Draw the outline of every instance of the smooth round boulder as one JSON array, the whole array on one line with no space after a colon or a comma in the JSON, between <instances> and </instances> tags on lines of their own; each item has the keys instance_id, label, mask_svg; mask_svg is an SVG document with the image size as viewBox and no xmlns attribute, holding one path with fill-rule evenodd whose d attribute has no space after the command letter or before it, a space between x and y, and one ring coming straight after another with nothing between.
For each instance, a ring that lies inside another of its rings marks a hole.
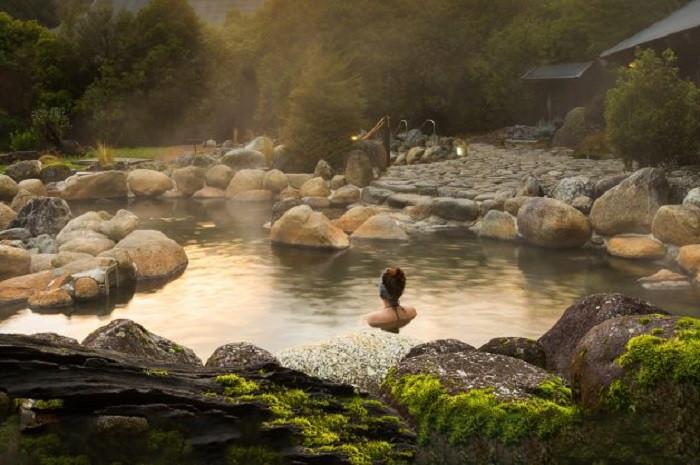
<instances>
[{"instance_id":1,"label":"smooth round boulder","mask_svg":"<svg viewBox=\"0 0 700 465\"><path fill-rule=\"evenodd\" d=\"M225 198L226 194L225 191L211 186L206 186L194 193L192 197L194 199L206 200L207 199L214 199Z\"/></svg>"},{"instance_id":2,"label":"smooth round boulder","mask_svg":"<svg viewBox=\"0 0 700 465\"><path fill-rule=\"evenodd\" d=\"M20 189L17 194L11 202L10 206L14 211L19 212L22 208L28 204L30 200L31 200L37 197L30 192L24 189Z\"/></svg>"},{"instance_id":3,"label":"smooth round boulder","mask_svg":"<svg viewBox=\"0 0 700 465\"><path fill-rule=\"evenodd\" d=\"M472 200L467 199L447 198L436 198L432 204L432 213L435 215L448 220L464 222L469 221L473 221L478 218L480 213L478 203Z\"/></svg>"},{"instance_id":4,"label":"smooth round boulder","mask_svg":"<svg viewBox=\"0 0 700 465\"><path fill-rule=\"evenodd\" d=\"M336 190L346 185L347 183L346 179L344 175L335 175L331 180L330 185L331 189Z\"/></svg>"},{"instance_id":5,"label":"smooth round boulder","mask_svg":"<svg viewBox=\"0 0 700 465\"><path fill-rule=\"evenodd\" d=\"M700 244L698 245L689 245L680 248L678 256L676 260L681 268L688 273L695 275L700 274Z\"/></svg>"},{"instance_id":6,"label":"smooth round boulder","mask_svg":"<svg viewBox=\"0 0 700 465\"><path fill-rule=\"evenodd\" d=\"M106 237L88 237L71 240L65 243L59 247L59 252L67 252L83 254L88 254L92 256L96 256L103 252L110 250L115 247L115 242Z\"/></svg>"},{"instance_id":7,"label":"smooth round boulder","mask_svg":"<svg viewBox=\"0 0 700 465\"><path fill-rule=\"evenodd\" d=\"M479 236L483 238L493 239L505 241L512 241L517 239L518 235L517 226L515 217L508 213L495 210L490 210L484 217L481 222L478 231Z\"/></svg>"},{"instance_id":8,"label":"smooth round boulder","mask_svg":"<svg viewBox=\"0 0 700 465\"><path fill-rule=\"evenodd\" d=\"M589 197L585 196L579 196L574 199L571 203L572 207L578 210L584 214L589 214L593 204L593 200Z\"/></svg>"},{"instance_id":9,"label":"smooth round boulder","mask_svg":"<svg viewBox=\"0 0 700 465\"><path fill-rule=\"evenodd\" d=\"M233 198L238 194L243 192L263 189L263 183L265 174L263 170L249 169L243 169L235 174L226 190L226 197Z\"/></svg>"},{"instance_id":10,"label":"smooth round boulder","mask_svg":"<svg viewBox=\"0 0 700 465\"><path fill-rule=\"evenodd\" d=\"M667 269L663 269L654 274L638 279L637 281L644 289L652 291L668 291L687 290L692 286L687 276L673 272Z\"/></svg>"},{"instance_id":11,"label":"smooth round boulder","mask_svg":"<svg viewBox=\"0 0 700 465\"><path fill-rule=\"evenodd\" d=\"M67 200L85 200L123 198L128 197L127 174L121 171L105 171L96 173L81 175L75 175L66 179L64 188L61 192L61 197Z\"/></svg>"},{"instance_id":12,"label":"smooth round boulder","mask_svg":"<svg viewBox=\"0 0 700 465\"><path fill-rule=\"evenodd\" d=\"M30 295L38 291L45 290L46 288L55 277L53 271L42 271L35 273L22 275L17 277L4 280L0 280L0 306L5 305L19 305L26 302Z\"/></svg>"},{"instance_id":13,"label":"smooth round boulder","mask_svg":"<svg viewBox=\"0 0 700 465\"><path fill-rule=\"evenodd\" d=\"M299 199L301 199L301 197L298 189L295 189L291 187L287 187L280 192L279 195L280 200Z\"/></svg>"},{"instance_id":14,"label":"smooth round boulder","mask_svg":"<svg viewBox=\"0 0 700 465\"><path fill-rule=\"evenodd\" d=\"M573 390L576 394L579 402L586 407L595 409L604 401L609 388L614 381L622 378L627 370L619 362L619 358L626 353L628 344L633 338L646 334L661 339L668 339L674 336L678 327L679 317L660 315L640 316L636 315L610 319L592 328L577 344L572 361L571 377Z\"/></svg>"},{"instance_id":15,"label":"smooth round boulder","mask_svg":"<svg viewBox=\"0 0 700 465\"><path fill-rule=\"evenodd\" d=\"M72 213L70 208L66 201L60 198L39 197L30 200L19 212L16 217L12 222L10 227L15 228L23 228L29 231L32 236L48 235L55 236L65 227L72 218Z\"/></svg>"},{"instance_id":16,"label":"smooth round boulder","mask_svg":"<svg viewBox=\"0 0 700 465\"><path fill-rule=\"evenodd\" d=\"M74 304L73 299L69 292L61 288L51 289L38 291L29 296L27 303L30 308L35 309L53 309L70 307Z\"/></svg>"},{"instance_id":17,"label":"smooth round boulder","mask_svg":"<svg viewBox=\"0 0 700 465\"><path fill-rule=\"evenodd\" d=\"M392 217L388 214L383 213L372 216L368 219L352 233L352 239L371 240L394 241L407 241L409 237L397 220Z\"/></svg>"},{"instance_id":18,"label":"smooth round boulder","mask_svg":"<svg viewBox=\"0 0 700 465\"><path fill-rule=\"evenodd\" d=\"M319 212L314 212L308 205L300 205L289 210L277 221L272 225L270 237L272 242L276 244L326 249L346 249L350 246L348 237L342 230L334 226L326 216Z\"/></svg>"},{"instance_id":19,"label":"smooth round boulder","mask_svg":"<svg viewBox=\"0 0 700 465\"><path fill-rule=\"evenodd\" d=\"M20 276L29 274L31 270L31 257L29 252L24 249L2 245L0 245L0 281Z\"/></svg>"},{"instance_id":20,"label":"smooth round boulder","mask_svg":"<svg viewBox=\"0 0 700 465\"><path fill-rule=\"evenodd\" d=\"M264 154L256 150L246 149L235 149L225 154L222 159L222 163L228 166L235 171L247 169L263 169L267 168L267 160Z\"/></svg>"},{"instance_id":21,"label":"smooth round boulder","mask_svg":"<svg viewBox=\"0 0 700 465\"><path fill-rule=\"evenodd\" d=\"M324 160L319 160L315 168L314 173L314 177L319 177L327 181L330 181L334 175L332 167Z\"/></svg>"},{"instance_id":22,"label":"smooth round boulder","mask_svg":"<svg viewBox=\"0 0 700 465\"><path fill-rule=\"evenodd\" d=\"M40 178L41 164L38 160L28 160L16 162L5 169L5 174L18 183L27 179L36 179Z\"/></svg>"},{"instance_id":23,"label":"smooth round boulder","mask_svg":"<svg viewBox=\"0 0 700 465\"><path fill-rule=\"evenodd\" d=\"M648 236L638 235L620 235L609 239L606 246L609 254L616 257L628 259L645 260L654 260L666 257L666 248L663 243Z\"/></svg>"},{"instance_id":24,"label":"smooth round boulder","mask_svg":"<svg viewBox=\"0 0 700 465\"><path fill-rule=\"evenodd\" d=\"M87 301L99 297L100 293L100 288L98 283L95 279L85 276L77 278L73 282L74 296L76 300Z\"/></svg>"},{"instance_id":25,"label":"smooth round boulder","mask_svg":"<svg viewBox=\"0 0 700 465\"><path fill-rule=\"evenodd\" d=\"M228 186L235 173L235 171L226 165L222 164L216 164L208 169L205 176L206 185L219 189L225 190Z\"/></svg>"},{"instance_id":26,"label":"smooth round boulder","mask_svg":"<svg viewBox=\"0 0 700 465\"><path fill-rule=\"evenodd\" d=\"M556 186L551 195L552 198L556 199L568 204L572 204L577 197L584 197L593 198L595 195L595 185L591 179L586 176L576 176L574 177L564 178Z\"/></svg>"},{"instance_id":27,"label":"smooth round boulder","mask_svg":"<svg viewBox=\"0 0 700 465\"><path fill-rule=\"evenodd\" d=\"M269 137L263 136L259 136L254 139L246 145L245 149L259 152L263 154L266 160L268 165L271 166L273 162L275 149L274 142Z\"/></svg>"},{"instance_id":28,"label":"smooth round boulder","mask_svg":"<svg viewBox=\"0 0 700 465\"><path fill-rule=\"evenodd\" d=\"M5 204L0 202L0 230L10 229L10 226L17 216L17 212Z\"/></svg>"},{"instance_id":29,"label":"smooth round boulder","mask_svg":"<svg viewBox=\"0 0 700 465\"><path fill-rule=\"evenodd\" d=\"M300 189L300 194L302 197L328 197L331 193L330 189L327 182L322 177L316 177L311 179L302 185Z\"/></svg>"},{"instance_id":30,"label":"smooth round boulder","mask_svg":"<svg viewBox=\"0 0 700 465\"><path fill-rule=\"evenodd\" d=\"M280 218L289 210L302 204L301 200L297 198L290 198L288 199L281 200L273 204L271 218L271 223L276 222Z\"/></svg>"},{"instance_id":31,"label":"smooth round boulder","mask_svg":"<svg viewBox=\"0 0 700 465\"><path fill-rule=\"evenodd\" d=\"M517 224L520 234L530 243L541 247L552 248L572 248L584 246L591 237L592 232L590 223L587 217L577 210L564 202L548 198L532 198L523 204L518 213Z\"/></svg>"},{"instance_id":32,"label":"smooth round boulder","mask_svg":"<svg viewBox=\"0 0 700 465\"><path fill-rule=\"evenodd\" d=\"M51 183L55 183L63 181L70 177L73 173L73 170L67 164L58 162L43 166L40 172L40 178L42 182L46 184Z\"/></svg>"},{"instance_id":33,"label":"smooth round boulder","mask_svg":"<svg viewBox=\"0 0 700 465\"><path fill-rule=\"evenodd\" d=\"M169 279L181 273L188 266L188 258L182 247L159 231L151 230L135 230L115 245L115 249L126 251L136 268L137 280Z\"/></svg>"},{"instance_id":34,"label":"smooth round boulder","mask_svg":"<svg viewBox=\"0 0 700 465\"><path fill-rule=\"evenodd\" d=\"M151 333L142 326L130 320L120 319L111 322L107 325L99 328L86 337L82 345L90 349L110 350L139 358L154 363L161 363L194 366L202 366L201 361L192 350L167 339Z\"/></svg>"},{"instance_id":35,"label":"smooth round boulder","mask_svg":"<svg viewBox=\"0 0 700 465\"><path fill-rule=\"evenodd\" d=\"M404 336L378 331L368 331L360 333L335 337L325 341L300 346L284 350L276 354L282 366L305 373L312 376L338 383L355 385L366 391L377 394L387 374L419 341Z\"/></svg>"},{"instance_id":36,"label":"smooth round boulder","mask_svg":"<svg viewBox=\"0 0 700 465\"><path fill-rule=\"evenodd\" d=\"M38 197L46 197L48 194L47 190L44 184L41 180L37 179L26 179L18 183L18 187L27 191Z\"/></svg>"},{"instance_id":37,"label":"smooth round boulder","mask_svg":"<svg viewBox=\"0 0 700 465\"><path fill-rule=\"evenodd\" d=\"M326 197L303 197L300 201L315 210L319 210L323 209L330 208L331 205L329 199Z\"/></svg>"},{"instance_id":38,"label":"smooth round boulder","mask_svg":"<svg viewBox=\"0 0 700 465\"><path fill-rule=\"evenodd\" d=\"M537 196L516 196L505 200L504 203L504 211L511 214L515 217L517 217L519 211L522 206L533 197L539 197Z\"/></svg>"},{"instance_id":39,"label":"smooth round boulder","mask_svg":"<svg viewBox=\"0 0 700 465\"><path fill-rule=\"evenodd\" d=\"M652 231L655 237L663 242L681 246L696 244L700 244L700 208L677 205L668 205L660 207L653 220Z\"/></svg>"},{"instance_id":40,"label":"smooth round boulder","mask_svg":"<svg viewBox=\"0 0 700 465\"><path fill-rule=\"evenodd\" d=\"M543 346L537 341L529 338L513 337L499 337L491 340L479 348L478 351L494 354L498 354L519 359L530 364L546 370L546 356Z\"/></svg>"},{"instance_id":41,"label":"smooth round boulder","mask_svg":"<svg viewBox=\"0 0 700 465\"><path fill-rule=\"evenodd\" d=\"M700 208L700 187L691 189L685 197L683 201L683 206Z\"/></svg>"},{"instance_id":42,"label":"smooth round boulder","mask_svg":"<svg viewBox=\"0 0 700 465\"><path fill-rule=\"evenodd\" d=\"M361 195L361 190L357 186L351 185L347 185L337 189L331 194L329 198L331 205L336 206L344 206L352 204L359 202Z\"/></svg>"},{"instance_id":43,"label":"smooth round boulder","mask_svg":"<svg viewBox=\"0 0 700 465\"><path fill-rule=\"evenodd\" d=\"M289 186L296 189L300 189L305 183L314 178L314 174L298 173L287 173L286 175L288 179Z\"/></svg>"},{"instance_id":44,"label":"smooth round boulder","mask_svg":"<svg viewBox=\"0 0 700 465\"><path fill-rule=\"evenodd\" d=\"M128 186L132 193L137 197L157 197L174 188L174 182L165 174L158 171L146 169L137 169L132 171L128 174L127 181Z\"/></svg>"},{"instance_id":45,"label":"smooth round boulder","mask_svg":"<svg viewBox=\"0 0 700 465\"><path fill-rule=\"evenodd\" d=\"M202 168L191 166L185 167L174 170L172 176L178 191L182 193L186 197L190 197L199 190L205 186L205 173Z\"/></svg>"},{"instance_id":46,"label":"smooth round boulder","mask_svg":"<svg viewBox=\"0 0 700 465\"><path fill-rule=\"evenodd\" d=\"M629 174L618 174L616 175L610 175L602 178L596 183L595 194L595 198L601 197L603 195L608 191L619 184L623 181L629 177Z\"/></svg>"},{"instance_id":47,"label":"smooth round boulder","mask_svg":"<svg viewBox=\"0 0 700 465\"><path fill-rule=\"evenodd\" d=\"M668 314L663 310L639 299L616 294L599 294L589 296L569 307L553 327L539 339L546 354L547 369L568 378L570 377L572 359L577 344L591 328L607 320L622 316L660 314Z\"/></svg>"},{"instance_id":48,"label":"smooth round boulder","mask_svg":"<svg viewBox=\"0 0 700 465\"><path fill-rule=\"evenodd\" d=\"M274 169L265 173L263 181L263 188L272 192L277 193L281 192L286 189L289 185L288 178L283 172L279 170Z\"/></svg>"},{"instance_id":49,"label":"smooth round boulder","mask_svg":"<svg viewBox=\"0 0 700 465\"><path fill-rule=\"evenodd\" d=\"M651 232L653 219L659 208L668 203L670 188L663 170L655 168L645 168L636 172L606 192L594 202L590 215L592 225L596 232L604 236L613 236L626 233L638 233L645 234Z\"/></svg>"},{"instance_id":50,"label":"smooth round boulder","mask_svg":"<svg viewBox=\"0 0 700 465\"><path fill-rule=\"evenodd\" d=\"M333 224L348 233L352 233L370 218L378 213L377 209L373 207L357 206L349 210L339 218L333 221Z\"/></svg>"},{"instance_id":51,"label":"smooth round boulder","mask_svg":"<svg viewBox=\"0 0 700 465\"><path fill-rule=\"evenodd\" d=\"M211 368L223 368L230 369L234 371L247 371L256 370L266 365L279 365L279 361L268 351L249 343L243 342L227 344L216 349L207 361L205 366Z\"/></svg>"},{"instance_id":52,"label":"smooth round boulder","mask_svg":"<svg viewBox=\"0 0 700 465\"><path fill-rule=\"evenodd\" d=\"M16 181L6 175L0 174L0 202L11 202L13 198L18 194L19 188Z\"/></svg>"}]
</instances>

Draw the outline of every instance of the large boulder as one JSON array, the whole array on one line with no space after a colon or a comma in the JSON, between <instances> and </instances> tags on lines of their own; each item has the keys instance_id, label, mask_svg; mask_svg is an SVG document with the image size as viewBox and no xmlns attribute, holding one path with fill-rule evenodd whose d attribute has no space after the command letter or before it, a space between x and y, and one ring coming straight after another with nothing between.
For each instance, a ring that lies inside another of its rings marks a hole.
<instances>
[{"instance_id":1,"label":"large boulder","mask_svg":"<svg viewBox=\"0 0 700 465\"><path fill-rule=\"evenodd\" d=\"M279 219L288 211L293 208L299 206L303 204L302 200L298 198L288 198L274 203L272 207L271 219L271 223L275 223Z\"/></svg>"},{"instance_id":2,"label":"large boulder","mask_svg":"<svg viewBox=\"0 0 700 465\"><path fill-rule=\"evenodd\" d=\"M127 184L133 194L137 197L157 197L174 188L173 181L165 174L158 171L146 169L137 169L130 172L127 178Z\"/></svg>"},{"instance_id":3,"label":"large boulder","mask_svg":"<svg viewBox=\"0 0 700 465\"><path fill-rule=\"evenodd\" d=\"M635 298L628 297L618 294L597 294L585 298L568 308L554 326L539 339L546 353L547 368L568 378L570 376L572 359L577 344L590 329L607 320L621 316L659 314L668 314L665 311L648 303Z\"/></svg>"},{"instance_id":4,"label":"large boulder","mask_svg":"<svg viewBox=\"0 0 700 465\"><path fill-rule=\"evenodd\" d=\"M113 216L106 212L88 212L69 221L57 236L56 240L59 246L76 239L107 238L113 241L119 241L128 235L138 227L139 220L137 216L126 210L120 210Z\"/></svg>"},{"instance_id":5,"label":"large boulder","mask_svg":"<svg viewBox=\"0 0 700 465\"><path fill-rule=\"evenodd\" d=\"M361 195L361 189L356 186L352 185L346 185L339 188L333 192L329 198L331 205L336 206L345 206L359 202Z\"/></svg>"},{"instance_id":6,"label":"large boulder","mask_svg":"<svg viewBox=\"0 0 700 465\"><path fill-rule=\"evenodd\" d=\"M0 306L26 303L29 296L36 292L44 290L56 277L52 271L42 271L36 273L26 274L13 278L0 281Z\"/></svg>"},{"instance_id":7,"label":"large boulder","mask_svg":"<svg viewBox=\"0 0 700 465\"><path fill-rule=\"evenodd\" d=\"M320 177L329 182L333 177L334 173L332 168L329 163L324 160L319 160L315 168L314 173L314 177Z\"/></svg>"},{"instance_id":8,"label":"large boulder","mask_svg":"<svg viewBox=\"0 0 700 465\"><path fill-rule=\"evenodd\" d=\"M9 166L5 170L5 174L18 183L27 179L37 179L40 177L41 167L41 163L37 160L28 160L24 161L20 161Z\"/></svg>"},{"instance_id":9,"label":"large boulder","mask_svg":"<svg viewBox=\"0 0 700 465\"><path fill-rule=\"evenodd\" d=\"M213 368L222 368L229 369L233 371L248 371L257 369L270 364L278 365L279 361L268 351L249 343L242 342L227 344L216 349L206 362L206 367Z\"/></svg>"},{"instance_id":10,"label":"large boulder","mask_svg":"<svg viewBox=\"0 0 700 465\"><path fill-rule=\"evenodd\" d=\"M272 225L270 238L272 242L278 244L327 249L344 249L349 247L349 240L347 235L340 229L334 226L326 216L319 212L314 212L308 205L300 205L289 210L278 220Z\"/></svg>"},{"instance_id":11,"label":"large boulder","mask_svg":"<svg viewBox=\"0 0 700 465\"><path fill-rule=\"evenodd\" d=\"M681 246L696 244L700 244L700 208L692 206L671 205L667 205L660 208L655 215L652 226L652 231L655 237L663 242Z\"/></svg>"},{"instance_id":12,"label":"large boulder","mask_svg":"<svg viewBox=\"0 0 700 465\"><path fill-rule=\"evenodd\" d=\"M685 197L683 201L683 206L700 208L700 187L698 188L691 189Z\"/></svg>"},{"instance_id":13,"label":"large boulder","mask_svg":"<svg viewBox=\"0 0 700 465\"><path fill-rule=\"evenodd\" d=\"M565 147L575 149L584 139L588 135L589 131L586 119L586 109L583 107L578 107L569 111L565 117L562 127L556 132L552 141L552 146L559 147Z\"/></svg>"},{"instance_id":14,"label":"large boulder","mask_svg":"<svg viewBox=\"0 0 700 465\"><path fill-rule=\"evenodd\" d=\"M303 173L288 173L287 175L289 186L296 189L300 189L304 184L315 177L313 174Z\"/></svg>"},{"instance_id":15,"label":"large boulder","mask_svg":"<svg viewBox=\"0 0 700 465\"><path fill-rule=\"evenodd\" d=\"M574 176L576 177L565 178L560 181L553 191L551 196L555 199L559 200L568 204L572 204L575 199L579 197L585 197L594 198L595 194L595 184L591 179L585 176Z\"/></svg>"},{"instance_id":16,"label":"large boulder","mask_svg":"<svg viewBox=\"0 0 700 465\"><path fill-rule=\"evenodd\" d=\"M218 164L209 168L206 173L205 178L207 185L219 189L225 190L228 186L235 173L230 167L222 164Z\"/></svg>"},{"instance_id":17,"label":"large boulder","mask_svg":"<svg viewBox=\"0 0 700 465\"><path fill-rule=\"evenodd\" d=\"M50 183L60 182L65 180L70 177L73 173L71 167L64 163L57 162L42 167L40 174L41 181L47 184Z\"/></svg>"},{"instance_id":18,"label":"large boulder","mask_svg":"<svg viewBox=\"0 0 700 465\"><path fill-rule=\"evenodd\" d=\"M42 181L38 179L27 179L18 183L18 186L21 191L23 189L29 192L36 196L41 197L46 197L48 194L46 187Z\"/></svg>"},{"instance_id":19,"label":"large boulder","mask_svg":"<svg viewBox=\"0 0 700 465\"><path fill-rule=\"evenodd\" d=\"M261 190L263 187L263 183L265 174L263 170L249 169L244 169L237 172L229 184L226 191L226 196L232 198L241 193L248 191Z\"/></svg>"},{"instance_id":20,"label":"large boulder","mask_svg":"<svg viewBox=\"0 0 700 465\"><path fill-rule=\"evenodd\" d=\"M467 199L447 198L436 198L432 205L432 213L435 215L448 220L459 221L473 221L479 217L480 212L478 203L472 200Z\"/></svg>"},{"instance_id":21,"label":"large boulder","mask_svg":"<svg viewBox=\"0 0 700 465\"><path fill-rule=\"evenodd\" d=\"M664 258L667 252L664 244L648 236L640 235L619 235L611 238L607 242L607 250L610 255L617 257L629 259L650 260L654 260Z\"/></svg>"},{"instance_id":22,"label":"large boulder","mask_svg":"<svg viewBox=\"0 0 700 465\"><path fill-rule=\"evenodd\" d=\"M606 192L615 187L629 177L629 174L616 174L614 175L610 175L603 177L596 182L595 192L595 196L592 198L598 198L605 194Z\"/></svg>"},{"instance_id":23,"label":"large boulder","mask_svg":"<svg viewBox=\"0 0 700 465\"><path fill-rule=\"evenodd\" d=\"M58 234L67 224L72 219L72 212L65 200L58 198L39 197L30 200L19 212L10 225L11 228L23 228L28 230L32 236L37 236L45 234L53 236Z\"/></svg>"},{"instance_id":24,"label":"large boulder","mask_svg":"<svg viewBox=\"0 0 700 465\"><path fill-rule=\"evenodd\" d=\"M408 235L401 226L399 222L387 213L382 213L372 216L368 219L352 233L352 239L375 240L400 241L405 241L409 239Z\"/></svg>"},{"instance_id":25,"label":"large boulder","mask_svg":"<svg viewBox=\"0 0 700 465\"><path fill-rule=\"evenodd\" d=\"M103 252L110 250L115 246L115 242L106 237L82 237L73 239L62 244L59 248L59 252L62 253L68 252L73 253L86 254L96 256Z\"/></svg>"},{"instance_id":26,"label":"large boulder","mask_svg":"<svg viewBox=\"0 0 700 465\"><path fill-rule=\"evenodd\" d=\"M127 177L126 173L119 171L107 171L97 173L82 175L76 175L72 176L65 181L65 185L61 193L61 197L67 200L86 200L106 198L124 198L128 197Z\"/></svg>"},{"instance_id":27,"label":"large boulder","mask_svg":"<svg viewBox=\"0 0 700 465\"><path fill-rule=\"evenodd\" d=\"M327 181L320 177L316 177L311 179L302 185L300 189L300 193L301 197L328 197L331 192Z\"/></svg>"},{"instance_id":28,"label":"large boulder","mask_svg":"<svg viewBox=\"0 0 700 465\"><path fill-rule=\"evenodd\" d=\"M345 384L355 385L369 392L377 393L388 372L419 342L407 337L379 331L368 331L360 333L336 337L326 341L304 345L284 350L276 354L282 366L289 368L323 379Z\"/></svg>"},{"instance_id":29,"label":"large boulder","mask_svg":"<svg viewBox=\"0 0 700 465\"><path fill-rule=\"evenodd\" d=\"M696 245L689 245L680 248L677 260L680 267L687 272L694 275L700 274L700 244Z\"/></svg>"},{"instance_id":30,"label":"large boulder","mask_svg":"<svg viewBox=\"0 0 700 465\"><path fill-rule=\"evenodd\" d=\"M587 217L577 210L563 202L548 198L532 198L523 204L518 213L517 222L519 232L528 242L542 247L553 248L570 248L583 246L591 237L591 226Z\"/></svg>"},{"instance_id":31,"label":"large boulder","mask_svg":"<svg viewBox=\"0 0 700 465\"><path fill-rule=\"evenodd\" d=\"M31 258L29 252L21 248L0 245L0 281L23 275L29 274L31 269Z\"/></svg>"},{"instance_id":32,"label":"large boulder","mask_svg":"<svg viewBox=\"0 0 700 465\"><path fill-rule=\"evenodd\" d=\"M530 364L546 370L546 355L544 349L539 341L527 338L517 337L499 337L491 340L479 348L479 351L493 354L497 354L515 358L522 360Z\"/></svg>"},{"instance_id":33,"label":"large boulder","mask_svg":"<svg viewBox=\"0 0 700 465\"><path fill-rule=\"evenodd\" d=\"M578 398L583 405L589 408L598 408L601 403L606 401L608 392L613 381L621 379L627 369L620 364L619 358L626 353L629 342L636 337L646 334L657 338L668 339L674 335L678 326L679 317L656 315L639 316L635 315L609 319L594 327L578 342L573 355L571 374L572 385Z\"/></svg>"},{"instance_id":34,"label":"large boulder","mask_svg":"<svg viewBox=\"0 0 700 465\"><path fill-rule=\"evenodd\" d=\"M352 233L370 218L378 213L377 209L373 207L361 206L356 206L347 211L339 218L333 221L333 224L348 233Z\"/></svg>"},{"instance_id":35,"label":"large boulder","mask_svg":"<svg viewBox=\"0 0 700 465\"><path fill-rule=\"evenodd\" d=\"M20 188L17 194L13 199L10 206L14 211L18 212L25 206L26 206L28 202L37 196L30 192L25 189Z\"/></svg>"},{"instance_id":36,"label":"large boulder","mask_svg":"<svg viewBox=\"0 0 700 465\"><path fill-rule=\"evenodd\" d=\"M362 188L368 186L374 178L374 175L372 163L368 155L364 151L354 150L349 155L346 161L345 172L345 177L347 182L354 185Z\"/></svg>"},{"instance_id":37,"label":"large boulder","mask_svg":"<svg viewBox=\"0 0 700 465\"><path fill-rule=\"evenodd\" d=\"M267 160L264 154L256 150L246 149L235 149L225 154L221 162L236 171L247 169L265 169L267 166Z\"/></svg>"},{"instance_id":38,"label":"large boulder","mask_svg":"<svg viewBox=\"0 0 700 465\"><path fill-rule=\"evenodd\" d=\"M0 174L0 202L11 202L13 198L18 194L19 188L16 181L9 177L10 176Z\"/></svg>"},{"instance_id":39,"label":"large boulder","mask_svg":"<svg viewBox=\"0 0 700 465\"><path fill-rule=\"evenodd\" d=\"M5 204L0 202L0 230L8 229L16 217L17 216L17 212Z\"/></svg>"},{"instance_id":40,"label":"large boulder","mask_svg":"<svg viewBox=\"0 0 700 465\"><path fill-rule=\"evenodd\" d=\"M462 341L454 339L440 339L416 345L406 354L402 360L408 358L429 355L436 356L442 354L453 353L465 351L473 351L478 349Z\"/></svg>"},{"instance_id":41,"label":"large boulder","mask_svg":"<svg viewBox=\"0 0 700 465\"><path fill-rule=\"evenodd\" d=\"M517 239L518 235L517 226L515 217L508 213L495 210L490 210L484 217L481 222L478 229L479 237L506 241L512 241Z\"/></svg>"},{"instance_id":42,"label":"large boulder","mask_svg":"<svg viewBox=\"0 0 700 465\"><path fill-rule=\"evenodd\" d=\"M595 231L604 236L612 236L627 233L641 233L645 234L651 231L653 219L660 207L667 203L669 195L669 185L662 169L650 168L645 168L636 172L608 191L595 201L591 210L590 218Z\"/></svg>"},{"instance_id":43,"label":"large boulder","mask_svg":"<svg viewBox=\"0 0 700 465\"><path fill-rule=\"evenodd\" d=\"M518 186L516 192L516 196L527 197L536 197L543 196L544 192L538 179L534 176L528 175L523 178Z\"/></svg>"},{"instance_id":44,"label":"large boulder","mask_svg":"<svg viewBox=\"0 0 700 465\"><path fill-rule=\"evenodd\" d=\"M182 247L159 231L151 230L135 230L115 245L115 249L126 251L136 267L137 279L141 280L162 279L172 278L180 273L187 267L188 261L187 255Z\"/></svg>"},{"instance_id":45,"label":"large boulder","mask_svg":"<svg viewBox=\"0 0 700 465\"><path fill-rule=\"evenodd\" d=\"M254 139L249 143L245 147L246 150L255 151L262 153L266 160L268 166L271 166L273 162L275 146L273 141L269 137L263 136L259 136Z\"/></svg>"},{"instance_id":46,"label":"large boulder","mask_svg":"<svg viewBox=\"0 0 700 465\"><path fill-rule=\"evenodd\" d=\"M274 193L279 193L286 189L289 185L289 181L287 176L281 170L273 169L265 173L263 181L263 188Z\"/></svg>"},{"instance_id":47,"label":"large boulder","mask_svg":"<svg viewBox=\"0 0 700 465\"><path fill-rule=\"evenodd\" d=\"M161 363L171 365L201 366L202 362L191 349L179 345L174 342L150 332L140 325L130 320L119 319L111 322L107 325L97 329L85 338L81 345L91 349L109 350L137 357L153 363Z\"/></svg>"},{"instance_id":48,"label":"large boulder","mask_svg":"<svg viewBox=\"0 0 700 465\"><path fill-rule=\"evenodd\" d=\"M172 176L178 191L182 193L185 197L191 197L196 192L203 188L205 184L205 176L206 172L201 168L193 166L188 166L186 167L180 168L173 171Z\"/></svg>"}]
</instances>

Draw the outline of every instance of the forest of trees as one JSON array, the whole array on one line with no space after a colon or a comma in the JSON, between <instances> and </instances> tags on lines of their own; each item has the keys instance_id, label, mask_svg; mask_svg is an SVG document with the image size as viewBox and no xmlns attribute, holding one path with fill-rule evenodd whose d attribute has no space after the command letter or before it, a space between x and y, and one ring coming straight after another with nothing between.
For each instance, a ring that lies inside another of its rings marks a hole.
<instances>
[{"instance_id":1,"label":"forest of trees","mask_svg":"<svg viewBox=\"0 0 700 465\"><path fill-rule=\"evenodd\" d=\"M233 127L279 136L304 126L304 116L340 124L371 124L383 114L416 122L433 117L445 133L485 131L511 123L533 98L519 78L528 68L539 64L592 59L605 49L688 2L680 0L269 0L254 14L231 13L222 27L202 23L185 0L153 0L137 13L114 10L108 0L0 1L0 50L0 147L31 144L31 138L24 134L32 124L32 114L41 109L58 108L68 117L67 134L87 144L101 139L114 144L141 144L182 143L191 137L229 139Z\"/></svg>"}]
</instances>

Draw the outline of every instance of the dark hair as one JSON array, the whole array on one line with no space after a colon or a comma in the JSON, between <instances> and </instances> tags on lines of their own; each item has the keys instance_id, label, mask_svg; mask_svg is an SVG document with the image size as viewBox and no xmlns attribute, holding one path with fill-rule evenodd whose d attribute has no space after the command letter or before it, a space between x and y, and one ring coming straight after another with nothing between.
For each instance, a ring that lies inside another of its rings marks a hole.
<instances>
[{"instance_id":1,"label":"dark hair","mask_svg":"<svg viewBox=\"0 0 700 465\"><path fill-rule=\"evenodd\" d=\"M403 293L406 285L406 280L404 272L398 267L386 269L382 275L381 281L388 293L392 298L391 300L397 302Z\"/></svg>"}]
</instances>

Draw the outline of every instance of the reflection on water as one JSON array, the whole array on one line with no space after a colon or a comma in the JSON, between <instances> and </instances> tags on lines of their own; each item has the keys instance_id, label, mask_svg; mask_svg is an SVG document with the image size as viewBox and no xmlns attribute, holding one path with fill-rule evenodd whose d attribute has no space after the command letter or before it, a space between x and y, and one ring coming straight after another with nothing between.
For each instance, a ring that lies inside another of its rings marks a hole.
<instances>
[{"instance_id":1,"label":"reflection on water","mask_svg":"<svg viewBox=\"0 0 700 465\"><path fill-rule=\"evenodd\" d=\"M269 205L255 206L217 201L202 203L192 201L140 201L127 207L143 219L143 227L159 229L185 246L191 264L181 277L167 285L141 286L133 293L116 294L110 301L76 309L71 313L37 313L25 308L0 314L0 332L32 333L50 331L81 339L94 329L116 318L129 318L162 335L194 349L204 359L217 347L228 342L249 341L272 351L364 328L360 316L379 307L376 284L381 271L389 265L398 265L407 272L408 286L403 301L417 308L420 316L402 333L421 339L457 338L478 346L496 335L538 337L552 325L567 306L586 294L613 291L639 296L678 313L699 316L698 295L691 292L648 293L636 285L636 278L658 271L654 265L615 261L592 251L557 252L469 238L433 238L402 244L361 244L339 254L271 247L262 225L270 219ZM124 205L107 203L99 207L113 211ZM94 207L75 205L75 213Z\"/></svg>"}]
</instances>

